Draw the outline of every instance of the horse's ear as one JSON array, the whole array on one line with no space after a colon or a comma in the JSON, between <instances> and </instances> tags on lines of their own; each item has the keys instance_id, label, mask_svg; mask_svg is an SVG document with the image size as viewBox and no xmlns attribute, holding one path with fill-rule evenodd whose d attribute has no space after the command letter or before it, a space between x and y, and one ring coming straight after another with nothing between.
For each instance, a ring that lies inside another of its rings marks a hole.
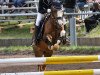
<instances>
[{"instance_id":1,"label":"horse's ear","mask_svg":"<svg viewBox=\"0 0 100 75\"><path fill-rule=\"evenodd\" d=\"M51 10L53 10L54 6L53 8L53 4L51 7Z\"/></svg>"},{"instance_id":2,"label":"horse's ear","mask_svg":"<svg viewBox=\"0 0 100 75\"><path fill-rule=\"evenodd\" d=\"M52 4L51 8L51 12L52 10L53 12L57 10Z\"/></svg>"},{"instance_id":3,"label":"horse's ear","mask_svg":"<svg viewBox=\"0 0 100 75\"><path fill-rule=\"evenodd\" d=\"M54 8L52 4L51 8L51 12L54 11Z\"/></svg>"}]
</instances>

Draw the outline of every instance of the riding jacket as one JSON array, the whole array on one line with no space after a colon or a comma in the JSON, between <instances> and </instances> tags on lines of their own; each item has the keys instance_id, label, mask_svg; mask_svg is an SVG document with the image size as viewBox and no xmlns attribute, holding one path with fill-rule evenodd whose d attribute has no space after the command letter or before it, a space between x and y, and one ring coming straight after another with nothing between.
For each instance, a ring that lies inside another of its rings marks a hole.
<instances>
[{"instance_id":1,"label":"riding jacket","mask_svg":"<svg viewBox=\"0 0 100 75\"><path fill-rule=\"evenodd\" d=\"M43 14L47 12L47 9L50 9L52 4L52 0L39 0L39 4L38 11L39 13Z\"/></svg>"}]
</instances>

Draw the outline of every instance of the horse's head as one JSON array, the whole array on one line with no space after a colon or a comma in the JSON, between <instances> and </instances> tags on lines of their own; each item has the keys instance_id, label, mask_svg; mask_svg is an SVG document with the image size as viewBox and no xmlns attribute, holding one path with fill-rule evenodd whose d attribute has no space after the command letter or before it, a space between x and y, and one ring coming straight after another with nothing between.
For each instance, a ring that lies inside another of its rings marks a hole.
<instances>
[{"instance_id":1,"label":"horse's head","mask_svg":"<svg viewBox=\"0 0 100 75\"><path fill-rule=\"evenodd\" d=\"M61 26L62 24L63 26L63 12L64 14L63 9L63 5L59 2L53 2L52 4L51 11L51 15L54 16L52 17L56 19L57 24Z\"/></svg>"},{"instance_id":2,"label":"horse's head","mask_svg":"<svg viewBox=\"0 0 100 75\"><path fill-rule=\"evenodd\" d=\"M64 29L64 17L63 13L64 15L63 5L59 2L53 2L51 8L51 16L52 20L55 20L51 22L56 22L52 24L55 24L56 28L55 26L56 30L55 28L54 31L57 30L56 33L57 35L53 37L57 37L54 39L56 39L54 43L56 42L55 46L57 47L52 47L54 48L58 47L56 46L60 44L60 43L65 44L61 41L64 39L65 39L66 35L66 31Z\"/></svg>"}]
</instances>

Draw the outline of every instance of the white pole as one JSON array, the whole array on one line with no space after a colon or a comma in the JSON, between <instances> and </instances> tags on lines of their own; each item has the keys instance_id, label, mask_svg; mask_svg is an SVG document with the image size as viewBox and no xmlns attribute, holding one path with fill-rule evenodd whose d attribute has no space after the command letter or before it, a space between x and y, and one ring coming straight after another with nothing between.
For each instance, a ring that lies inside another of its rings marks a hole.
<instances>
[{"instance_id":1,"label":"white pole","mask_svg":"<svg viewBox=\"0 0 100 75\"><path fill-rule=\"evenodd\" d=\"M46 62L46 58L41 57L35 58L37 57L33 58L14 58L4 59L0 59L0 63L6 64L7 63L29 63L42 64L45 62Z\"/></svg>"},{"instance_id":2,"label":"white pole","mask_svg":"<svg viewBox=\"0 0 100 75\"><path fill-rule=\"evenodd\" d=\"M28 72L14 73L1 73L0 75L100 75L100 69L87 69L85 70L71 70L57 71L51 71L37 72Z\"/></svg>"},{"instance_id":3,"label":"white pole","mask_svg":"<svg viewBox=\"0 0 100 75\"><path fill-rule=\"evenodd\" d=\"M18 63L28 63L41 64L61 64L65 63L63 64L72 63L83 63L81 62L87 63L96 62L100 62L100 55L90 55L86 56L66 56L54 57L56 56L52 57L40 57L26 58L12 58L0 59L0 64L5 64Z\"/></svg>"}]
</instances>

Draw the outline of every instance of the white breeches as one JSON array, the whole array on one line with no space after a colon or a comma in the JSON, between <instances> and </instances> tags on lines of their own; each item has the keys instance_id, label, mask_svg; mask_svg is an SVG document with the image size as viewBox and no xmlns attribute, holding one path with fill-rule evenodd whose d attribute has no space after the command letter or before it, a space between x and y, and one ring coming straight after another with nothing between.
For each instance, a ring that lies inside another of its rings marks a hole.
<instances>
[{"instance_id":1,"label":"white breeches","mask_svg":"<svg viewBox=\"0 0 100 75\"><path fill-rule=\"evenodd\" d=\"M37 26L41 25L40 24L40 22L44 16L44 14L38 13L37 14L36 25Z\"/></svg>"}]
</instances>

